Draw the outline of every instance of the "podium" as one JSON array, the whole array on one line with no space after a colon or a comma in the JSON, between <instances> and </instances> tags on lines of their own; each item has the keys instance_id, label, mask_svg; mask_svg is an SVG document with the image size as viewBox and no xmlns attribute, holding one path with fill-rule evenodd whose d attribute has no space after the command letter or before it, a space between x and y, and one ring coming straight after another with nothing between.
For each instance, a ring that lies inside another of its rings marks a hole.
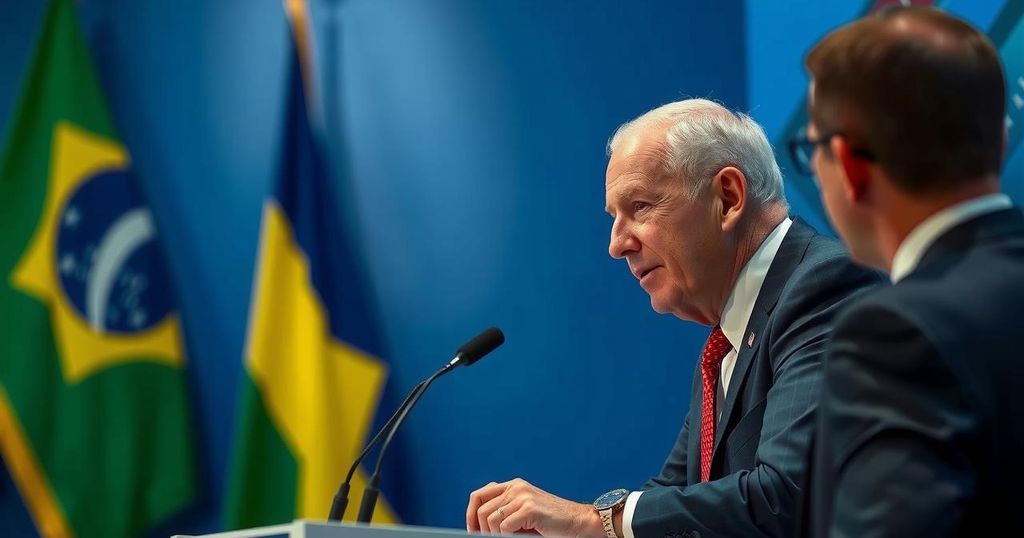
<instances>
[{"instance_id":1,"label":"podium","mask_svg":"<svg viewBox=\"0 0 1024 538\"><path fill-rule=\"evenodd\" d=\"M367 526L369 525L308 520L297 520L292 523L263 527L195 536L185 535L175 535L171 538L468 538L469 534L461 530L424 527L381 525Z\"/></svg>"}]
</instances>

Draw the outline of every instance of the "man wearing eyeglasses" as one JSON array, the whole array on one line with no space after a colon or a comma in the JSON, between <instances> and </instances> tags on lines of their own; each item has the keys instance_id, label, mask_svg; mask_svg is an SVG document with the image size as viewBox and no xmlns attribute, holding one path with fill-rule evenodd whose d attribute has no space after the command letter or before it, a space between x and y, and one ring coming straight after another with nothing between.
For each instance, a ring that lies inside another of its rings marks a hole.
<instances>
[{"instance_id":1,"label":"man wearing eyeglasses","mask_svg":"<svg viewBox=\"0 0 1024 538\"><path fill-rule=\"evenodd\" d=\"M920 536L981 535L994 528L1002 535L1024 536L1024 519L1018 515L1024 471L1024 361L1019 347L1024 331L1020 311L1024 303L1024 216L1000 190L1000 174L1005 148L1005 82L998 54L985 36L962 21L932 8L903 8L854 22L828 35L806 58L811 77L807 137L792 144L798 155L810 156L828 215L857 262L888 272L894 285L874 292L840 315L828 350L809 494L809 534L816 536Z\"/></svg>"}]
</instances>

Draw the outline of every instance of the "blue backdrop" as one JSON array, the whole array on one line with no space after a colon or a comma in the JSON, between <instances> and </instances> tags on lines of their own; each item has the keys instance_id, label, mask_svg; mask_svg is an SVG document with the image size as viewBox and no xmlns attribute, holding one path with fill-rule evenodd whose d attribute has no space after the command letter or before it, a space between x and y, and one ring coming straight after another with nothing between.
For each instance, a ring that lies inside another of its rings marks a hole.
<instances>
[{"instance_id":1,"label":"blue backdrop","mask_svg":"<svg viewBox=\"0 0 1024 538\"><path fill-rule=\"evenodd\" d=\"M695 1L587 2L444 0L313 0L325 130L337 167L340 204L360 243L392 368L385 410L406 390L449 358L462 341L489 324L504 328L509 342L491 358L442 380L412 413L389 458L387 494L407 523L461 527L468 493L488 481L521 476L565 497L588 501L611 487L638 485L659 468L681 425L689 396L689 380L707 329L656 314L624 265L606 256L610 220L604 213L605 142L616 125L658 104L689 96L710 97L753 114L777 140L806 90L801 55L821 34L861 13L866 2L735 0L712 3ZM279 1L87 0L77 6L116 120L153 206L181 299L204 485L203 499L165 529L191 534L217 529L233 425L261 204L273 177L283 101L286 25ZM0 125L6 126L44 3L1 1L0 24ZM34 532L6 475L0 486L0 520L12 536ZM951 0L942 5L988 29L1004 2ZM826 226L811 204L790 188L792 208L818 227ZM1016 151L1009 170L1018 178L1023 157Z\"/></svg>"}]
</instances>

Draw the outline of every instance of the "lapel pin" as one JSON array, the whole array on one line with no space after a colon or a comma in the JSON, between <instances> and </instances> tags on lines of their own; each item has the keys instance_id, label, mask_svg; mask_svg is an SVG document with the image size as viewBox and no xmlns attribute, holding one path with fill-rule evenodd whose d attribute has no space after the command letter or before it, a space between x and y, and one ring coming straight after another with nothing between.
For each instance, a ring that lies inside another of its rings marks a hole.
<instances>
[{"instance_id":1,"label":"lapel pin","mask_svg":"<svg viewBox=\"0 0 1024 538\"><path fill-rule=\"evenodd\" d=\"M748 338L747 342L748 348L752 347L755 340L755 333L751 332Z\"/></svg>"}]
</instances>

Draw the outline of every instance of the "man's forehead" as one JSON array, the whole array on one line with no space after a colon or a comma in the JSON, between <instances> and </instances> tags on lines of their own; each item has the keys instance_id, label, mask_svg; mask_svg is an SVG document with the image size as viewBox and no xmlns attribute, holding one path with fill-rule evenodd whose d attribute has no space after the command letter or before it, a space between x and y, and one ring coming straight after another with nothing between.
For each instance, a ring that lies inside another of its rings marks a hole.
<instances>
[{"instance_id":1,"label":"man's forehead","mask_svg":"<svg viewBox=\"0 0 1024 538\"><path fill-rule=\"evenodd\" d=\"M643 190L650 188L653 178L647 175L639 174L623 174L613 179L606 183L606 194L608 197L623 198L627 198Z\"/></svg>"},{"instance_id":2,"label":"man's forehead","mask_svg":"<svg viewBox=\"0 0 1024 538\"><path fill-rule=\"evenodd\" d=\"M637 174L658 175L663 168L667 155L664 137L658 138L651 136L634 136L622 141L610 156L606 180L609 185L619 176L625 174Z\"/></svg>"}]
</instances>

